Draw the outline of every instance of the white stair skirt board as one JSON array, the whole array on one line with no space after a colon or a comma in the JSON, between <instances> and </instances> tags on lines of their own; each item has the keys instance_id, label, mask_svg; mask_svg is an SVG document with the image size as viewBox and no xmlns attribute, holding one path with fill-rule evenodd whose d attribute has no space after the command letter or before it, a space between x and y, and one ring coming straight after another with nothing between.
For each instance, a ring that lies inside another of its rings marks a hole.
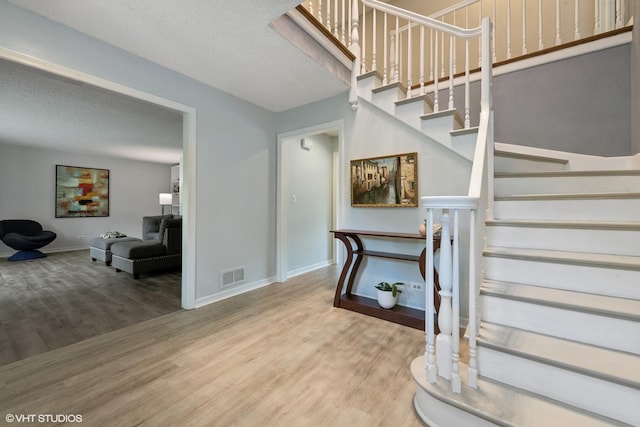
<instances>
[{"instance_id":1,"label":"white stair skirt board","mask_svg":"<svg viewBox=\"0 0 640 427\"><path fill-rule=\"evenodd\" d=\"M596 378L583 375L558 367L487 348L478 348L478 368L483 376L533 392L565 403L586 410L632 425L640 420L640 406L637 401L640 393L637 389L616 384Z\"/></svg>"},{"instance_id":2,"label":"white stair skirt board","mask_svg":"<svg viewBox=\"0 0 640 427\"><path fill-rule=\"evenodd\" d=\"M406 98L406 89L401 83L397 82L376 88L372 90L371 101L377 106L383 110L391 114L395 114L395 102Z\"/></svg>"},{"instance_id":3,"label":"white stair skirt board","mask_svg":"<svg viewBox=\"0 0 640 427\"><path fill-rule=\"evenodd\" d=\"M554 336L636 354L640 354L640 340L635 337L640 337L640 321L606 316L580 311L572 311L571 309L539 305L534 302L518 301L492 295L483 295L481 289L481 314L484 321L495 323L548 335Z\"/></svg>"},{"instance_id":4,"label":"white stair skirt board","mask_svg":"<svg viewBox=\"0 0 640 427\"><path fill-rule=\"evenodd\" d=\"M479 427L488 426L557 427L601 427L614 425L613 420L545 398L511 386L494 382L479 378L477 390L466 386L467 365L461 363L460 368L463 379L462 394L453 394L450 389L450 383L439 377L436 384L427 383L424 365L424 355L412 360L411 369L413 377L417 384L417 390L414 400L414 405L418 414L427 425L434 427Z\"/></svg>"},{"instance_id":5,"label":"white stair skirt board","mask_svg":"<svg viewBox=\"0 0 640 427\"><path fill-rule=\"evenodd\" d=\"M581 292L612 296L621 298L640 299L640 274L638 262L638 257L553 251L489 247L484 252L485 277L489 280L516 283L525 283L543 287L577 291Z\"/></svg>"},{"instance_id":6,"label":"white stair skirt board","mask_svg":"<svg viewBox=\"0 0 640 427\"><path fill-rule=\"evenodd\" d=\"M487 242L492 246L509 247L514 248L545 249L551 247L559 251L586 251L607 254L632 255L640 256L640 222L626 223L622 222L566 221L487 221Z\"/></svg>"},{"instance_id":7,"label":"white stair skirt board","mask_svg":"<svg viewBox=\"0 0 640 427\"><path fill-rule=\"evenodd\" d=\"M539 156L522 154L502 151L495 149L494 166L495 171L506 172L542 171L557 171L566 170L569 162L565 159L554 158Z\"/></svg>"},{"instance_id":8,"label":"white stair skirt board","mask_svg":"<svg viewBox=\"0 0 640 427\"><path fill-rule=\"evenodd\" d=\"M566 171L562 172L516 173L495 172L495 194L499 196L503 195L524 194L548 194L571 193L604 193L608 192L617 193L632 192L640 190L640 171L605 171L579 172Z\"/></svg>"},{"instance_id":9,"label":"white stair skirt board","mask_svg":"<svg viewBox=\"0 0 640 427\"><path fill-rule=\"evenodd\" d=\"M569 198L533 196L511 197L496 197L494 205L494 215L496 219L507 219L511 220L526 219L561 220L569 221L573 220L610 221L638 221L638 212L640 212L640 195L613 196L592 198L587 197L581 198Z\"/></svg>"}]
</instances>

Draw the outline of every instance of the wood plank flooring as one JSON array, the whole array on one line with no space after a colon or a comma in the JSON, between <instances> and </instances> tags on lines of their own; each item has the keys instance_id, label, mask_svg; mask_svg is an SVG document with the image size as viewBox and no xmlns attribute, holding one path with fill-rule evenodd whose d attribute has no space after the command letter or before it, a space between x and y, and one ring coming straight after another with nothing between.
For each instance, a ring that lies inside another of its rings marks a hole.
<instances>
[{"instance_id":1,"label":"wood plank flooring","mask_svg":"<svg viewBox=\"0 0 640 427\"><path fill-rule=\"evenodd\" d=\"M28 261L12 262L0 258L0 366L128 326L181 309L181 276L179 271L143 276L137 281L128 273L116 273L114 268L107 267L101 262L91 262L88 250L52 253L45 258Z\"/></svg>"},{"instance_id":2,"label":"wood plank flooring","mask_svg":"<svg viewBox=\"0 0 640 427\"><path fill-rule=\"evenodd\" d=\"M409 370L409 362L424 351L424 332L331 306L338 273L334 265L195 310L176 312L0 367L0 421L8 414L81 414L84 426L367 426L420 426L411 402L416 389Z\"/></svg>"}]
</instances>

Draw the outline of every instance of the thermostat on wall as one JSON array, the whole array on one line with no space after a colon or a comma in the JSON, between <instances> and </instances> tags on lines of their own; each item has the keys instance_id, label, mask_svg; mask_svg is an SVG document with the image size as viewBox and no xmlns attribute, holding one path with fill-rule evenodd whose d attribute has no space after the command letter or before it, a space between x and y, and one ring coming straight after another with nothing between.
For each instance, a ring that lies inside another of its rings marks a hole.
<instances>
[{"instance_id":1,"label":"thermostat on wall","mask_svg":"<svg viewBox=\"0 0 640 427\"><path fill-rule=\"evenodd\" d=\"M309 151L312 149L313 143L310 141L305 140L307 139L302 138L301 141L301 148L305 150Z\"/></svg>"}]
</instances>

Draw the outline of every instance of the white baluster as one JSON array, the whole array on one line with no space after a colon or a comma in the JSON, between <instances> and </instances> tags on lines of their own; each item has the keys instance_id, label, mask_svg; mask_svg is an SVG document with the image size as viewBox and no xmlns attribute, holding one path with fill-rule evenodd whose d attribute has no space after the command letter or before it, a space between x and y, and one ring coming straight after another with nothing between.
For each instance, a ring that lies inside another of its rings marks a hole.
<instances>
[{"instance_id":1,"label":"white baluster","mask_svg":"<svg viewBox=\"0 0 640 427\"><path fill-rule=\"evenodd\" d=\"M556 0L556 45L560 45L561 44L560 25L560 0Z\"/></svg>"},{"instance_id":2,"label":"white baluster","mask_svg":"<svg viewBox=\"0 0 640 427\"><path fill-rule=\"evenodd\" d=\"M332 31L331 26L331 1L329 0L327 0L326 5L326 22L325 26L330 33Z\"/></svg>"},{"instance_id":3,"label":"white baluster","mask_svg":"<svg viewBox=\"0 0 640 427\"><path fill-rule=\"evenodd\" d=\"M477 344L476 339L477 335L476 285L476 247L475 236L476 210L470 210L470 227L469 244L470 248L469 263L469 288L468 292L469 298L469 323L468 327L469 335L468 339L469 351L468 384L470 387L477 388L477 380L478 376L477 363Z\"/></svg>"},{"instance_id":4,"label":"white baluster","mask_svg":"<svg viewBox=\"0 0 640 427\"><path fill-rule=\"evenodd\" d=\"M436 363L439 376L451 380L452 331L452 251L450 237L450 218L447 210L445 210L442 216L441 221L442 228L441 233L440 260L439 264L440 304L438 315L438 324L440 331L436 339Z\"/></svg>"},{"instance_id":5,"label":"white baluster","mask_svg":"<svg viewBox=\"0 0 640 427\"><path fill-rule=\"evenodd\" d=\"M419 70L420 91L420 95L424 95L425 93L424 81L425 77L424 73L425 69L424 65L424 25L420 24L420 63Z\"/></svg>"},{"instance_id":6,"label":"white baluster","mask_svg":"<svg viewBox=\"0 0 640 427\"><path fill-rule=\"evenodd\" d=\"M441 70L440 75L441 77L445 77L445 62L444 58L445 58L444 40L445 38L444 33L442 33L441 38L441 56L442 54L441 63ZM443 23L444 21L444 17L441 19Z\"/></svg>"},{"instance_id":7,"label":"white baluster","mask_svg":"<svg viewBox=\"0 0 640 427\"><path fill-rule=\"evenodd\" d=\"M454 36L450 34L449 36L450 42L449 49L450 53L449 58L449 94L448 109L453 109L454 107L453 89L454 75L453 65L454 61Z\"/></svg>"},{"instance_id":8,"label":"white baluster","mask_svg":"<svg viewBox=\"0 0 640 427\"><path fill-rule=\"evenodd\" d=\"M459 232L459 212L456 208L454 211L453 243L452 278L452 345L451 364L452 368L451 375L451 384L453 393L461 393L461 384L459 362L459 347L460 343L459 332L460 328L459 323L459 246L458 238Z\"/></svg>"},{"instance_id":9,"label":"white baluster","mask_svg":"<svg viewBox=\"0 0 640 427\"><path fill-rule=\"evenodd\" d=\"M372 10L372 19L373 17L372 25L373 29L372 46L372 70L375 71L377 70L377 61L376 57L377 45L377 23L376 19L377 11L374 7ZM363 12L364 10L364 3L363 5Z\"/></svg>"},{"instance_id":10,"label":"white baluster","mask_svg":"<svg viewBox=\"0 0 640 427\"><path fill-rule=\"evenodd\" d=\"M511 44L511 26L512 28L511 19L511 0L508 0L507 5L507 59L510 59L512 57Z\"/></svg>"},{"instance_id":11,"label":"white baluster","mask_svg":"<svg viewBox=\"0 0 640 427\"><path fill-rule=\"evenodd\" d=\"M412 50L412 36L411 21L407 21L407 81L407 85L408 97L411 98L412 96L412 88L411 90L412 84L412 59L413 55Z\"/></svg>"},{"instance_id":12,"label":"white baluster","mask_svg":"<svg viewBox=\"0 0 640 427\"><path fill-rule=\"evenodd\" d=\"M396 72L397 68L396 59L397 59L396 52L396 42L398 34L393 31L390 35L390 62L391 60L390 69L390 75L392 83L397 81L397 76Z\"/></svg>"},{"instance_id":13,"label":"white baluster","mask_svg":"<svg viewBox=\"0 0 640 427\"><path fill-rule=\"evenodd\" d=\"M482 41L480 36L478 39L478 66L481 67L482 63ZM477 4L479 4L478 21L479 21L478 26L481 26L482 20L482 1L481 1Z\"/></svg>"},{"instance_id":14,"label":"white baluster","mask_svg":"<svg viewBox=\"0 0 640 427\"><path fill-rule=\"evenodd\" d=\"M425 304L426 308L425 325L426 342L425 355L425 368L428 382L435 383L437 379L437 370L435 362L435 310L434 291L435 287L434 282L433 236L433 209L427 209L426 240L426 251L427 255L426 270L426 299Z\"/></svg>"},{"instance_id":15,"label":"white baluster","mask_svg":"<svg viewBox=\"0 0 640 427\"><path fill-rule=\"evenodd\" d=\"M434 64L435 68L434 79L434 93L433 112L438 112L439 110L438 87L438 83L439 79L437 70L438 68L439 55L438 48L439 42L438 44L439 31L435 30L434 46L435 44L434 59L435 63Z\"/></svg>"},{"instance_id":16,"label":"white baluster","mask_svg":"<svg viewBox=\"0 0 640 427\"><path fill-rule=\"evenodd\" d=\"M352 11L353 7L352 3L354 2L358 2L360 0L350 0L350 4L348 8L348 26L350 27L352 20ZM351 36L352 38L351 31L350 29L348 32L349 33L348 36L349 40L348 42L349 46L351 45L352 41ZM363 20L364 18L364 13L363 15Z\"/></svg>"},{"instance_id":17,"label":"white baluster","mask_svg":"<svg viewBox=\"0 0 640 427\"><path fill-rule=\"evenodd\" d=\"M574 40L579 40L581 37L579 29L580 15L579 17L580 12L579 7L579 0L575 0L574 2L575 6L574 23Z\"/></svg>"},{"instance_id":18,"label":"white baluster","mask_svg":"<svg viewBox=\"0 0 640 427\"><path fill-rule=\"evenodd\" d=\"M351 24L351 38L350 51L354 54L355 58L351 76L351 83L349 93L349 100L352 110L356 110L358 107L357 80L358 69L360 68L360 57L361 52L359 44L359 9L358 0L353 0L351 8L353 12L349 15L352 17Z\"/></svg>"},{"instance_id":19,"label":"white baluster","mask_svg":"<svg viewBox=\"0 0 640 427\"><path fill-rule=\"evenodd\" d=\"M387 14L388 13L384 12L383 33L384 33L383 54L383 78L382 85L386 85L388 82L388 71L387 66L388 62L387 51L387 43L388 31L387 18Z\"/></svg>"},{"instance_id":20,"label":"white baluster","mask_svg":"<svg viewBox=\"0 0 640 427\"><path fill-rule=\"evenodd\" d=\"M452 68L452 72L450 74L450 78L453 79L453 74L454 76L457 70L456 58L455 54L451 55L451 56L453 64ZM450 48L452 52L455 52L455 46L456 42L455 37L451 36L452 42ZM453 15L453 25L456 26L456 14L454 10ZM467 23L467 28L469 27L468 24L468 20Z\"/></svg>"},{"instance_id":21,"label":"white baluster","mask_svg":"<svg viewBox=\"0 0 640 427\"><path fill-rule=\"evenodd\" d=\"M342 0L341 5L342 6L341 11L341 42L346 45L346 39L345 32L346 34L345 27L345 16L346 18L345 11L345 2L348 0ZM364 20L364 7L363 5L363 22Z\"/></svg>"},{"instance_id":22,"label":"white baluster","mask_svg":"<svg viewBox=\"0 0 640 427\"><path fill-rule=\"evenodd\" d=\"M470 70L469 47L469 39L465 39L465 102L464 127L469 129L470 125Z\"/></svg>"},{"instance_id":23,"label":"white baluster","mask_svg":"<svg viewBox=\"0 0 640 427\"><path fill-rule=\"evenodd\" d=\"M338 23L338 0L334 0L334 24L333 33L336 38L339 38L339 34L338 29L339 28ZM364 37L363 40L364 42ZM363 51L364 53L364 48Z\"/></svg>"},{"instance_id":24,"label":"white baluster","mask_svg":"<svg viewBox=\"0 0 640 427\"><path fill-rule=\"evenodd\" d=\"M430 72L429 81L433 81L434 79L434 32L433 28L430 28L430 37L429 41L430 45Z\"/></svg>"},{"instance_id":25,"label":"white baluster","mask_svg":"<svg viewBox=\"0 0 640 427\"><path fill-rule=\"evenodd\" d=\"M362 24L362 45L361 74L366 73L366 7L363 2L362 8L363 12L362 17L363 15ZM375 38L372 38L372 44L375 45ZM373 8L374 12L375 14L375 10ZM359 1L355 0L353 1Z\"/></svg>"},{"instance_id":26,"label":"white baluster","mask_svg":"<svg viewBox=\"0 0 640 427\"><path fill-rule=\"evenodd\" d=\"M543 37L543 9L542 0L539 0L538 3L538 49L541 50L544 48Z\"/></svg>"},{"instance_id":27,"label":"white baluster","mask_svg":"<svg viewBox=\"0 0 640 427\"><path fill-rule=\"evenodd\" d=\"M493 44L492 49L493 63L497 62L496 43L497 34L495 33L497 32L496 27L497 27L496 22L496 0L493 0L492 5L493 3L493 21L492 19L493 25L493 33L492 42Z\"/></svg>"},{"instance_id":28,"label":"white baluster","mask_svg":"<svg viewBox=\"0 0 640 427\"><path fill-rule=\"evenodd\" d=\"M594 34L598 34L601 32L600 13L600 0L595 0L594 11L595 11Z\"/></svg>"},{"instance_id":29,"label":"white baluster","mask_svg":"<svg viewBox=\"0 0 640 427\"><path fill-rule=\"evenodd\" d=\"M622 27L623 26L621 10L622 10L621 4L621 0L616 0L615 7L615 28L617 29Z\"/></svg>"},{"instance_id":30,"label":"white baluster","mask_svg":"<svg viewBox=\"0 0 640 427\"><path fill-rule=\"evenodd\" d=\"M308 9L312 17L313 15L313 0L309 0L308 3Z\"/></svg>"},{"instance_id":31,"label":"white baluster","mask_svg":"<svg viewBox=\"0 0 640 427\"><path fill-rule=\"evenodd\" d=\"M523 0L522 9L522 54L525 55L529 52L528 51L526 45L526 21L527 23L526 16L526 0Z\"/></svg>"},{"instance_id":32,"label":"white baluster","mask_svg":"<svg viewBox=\"0 0 640 427\"><path fill-rule=\"evenodd\" d=\"M323 21L322 16L322 0L318 0L318 21L322 24Z\"/></svg>"},{"instance_id":33,"label":"white baluster","mask_svg":"<svg viewBox=\"0 0 640 427\"><path fill-rule=\"evenodd\" d=\"M399 18L396 14L395 31L395 43L394 62L395 66L393 72L393 82L399 82L399 40L400 36L399 27Z\"/></svg>"}]
</instances>

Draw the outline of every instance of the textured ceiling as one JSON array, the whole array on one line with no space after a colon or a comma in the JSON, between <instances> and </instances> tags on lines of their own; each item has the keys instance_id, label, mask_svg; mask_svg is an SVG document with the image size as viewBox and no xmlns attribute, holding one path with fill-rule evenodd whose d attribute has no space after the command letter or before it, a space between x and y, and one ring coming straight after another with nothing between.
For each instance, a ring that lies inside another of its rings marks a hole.
<instances>
[{"instance_id":1,"label":"textured ceiling","mask_svg":"<svg viewBox=\"0 0 640 427\"><path fill-rule=\"evenodd\" d=\"M144 102L4 60L0 60L0 85L3 101L0 105L0 142L69 151L112 156L163 163L174 164L179 161L182 150L182 114Z\"/></svg>"},{"instance_id":2,"label":"textured ceiling","mask_svg":"<svg viewBox=\"0 0 640 427\"><path fill-rule=\"evenodd\" d=\"M279 112L345 92L345 85L270 28L269 23L297 5L301 0L41 0L9 0L15 4L144 58L275 112Z\"/></svg>"},{"instance_id":3,"label":"textured ceiling","mask_svg":"<svg viewBox=\"0 0 640 427\"><path fill-rule=\"evenodd\" d=\"M10 0L14 4L204 83L275 112L280 112L345 92L347 87L269 27L269 22L296 6L297 0ZM0 142L115 156L164 163L177 163L182 150L182 115L166 109L5 61L0 61L0 84L3 101L0 105Z\"/></svg>"}]
</instances>

